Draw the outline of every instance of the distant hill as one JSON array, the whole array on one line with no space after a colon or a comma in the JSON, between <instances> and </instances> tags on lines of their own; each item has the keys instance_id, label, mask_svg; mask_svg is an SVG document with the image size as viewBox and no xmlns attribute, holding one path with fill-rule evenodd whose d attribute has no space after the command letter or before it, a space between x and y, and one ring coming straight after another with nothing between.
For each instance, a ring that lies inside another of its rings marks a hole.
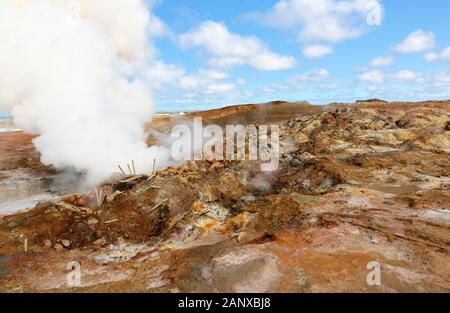
<instances>
[{"instance_id":1,"label":"distant hill","mask_svg":"<svg viewBox=\"0 0 450 313\"><path fill-rule=\"evenodd\" d=\"M387 103L387 101L375 98L373 99L361 100L357 100L356 103Z\"/></svg>"},{"instance_id":2,"label":"distant hill","mask_svg":"<svg viewBox=\"0 0 450 313\"><path fill-rule=\"evenodd\" d=\"M335 106L329 106L312 105L307 102L296 102L274 101L268 103L235 105L221 108L203 111L187 113L184 115L177 114L157 116L147 125L147 130L155 130L162 133L168 132L176 124L191 121L195 117L203 117L203 124L214 124L222 126L229 125L267 124L276 123L283 120L294 118L297 116L315 114L332 108Z\"/></svg>"}]
</instances>

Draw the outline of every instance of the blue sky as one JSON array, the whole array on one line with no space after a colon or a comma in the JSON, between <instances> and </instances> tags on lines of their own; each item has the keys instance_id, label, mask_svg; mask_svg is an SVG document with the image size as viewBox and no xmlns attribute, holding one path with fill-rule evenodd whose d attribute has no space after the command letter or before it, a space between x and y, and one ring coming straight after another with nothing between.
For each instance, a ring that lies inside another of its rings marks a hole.
<instances>
[{"instance_id":1,"label":"blue sky","mask_svg":"<svg viewBox=\"0 0 450 313\"><path fill-rule=\"evenodd\" d=\"M425 1L371 0L241 0L220 1L200 0L146 0L158 27L149 30L149 38L157 53L147 60L142 72L149 81L159 111L182 111L204 109L239 103L264 102L274 100L306 100L316 104L335 102L352 102L358 99L375 97L390 100L450 99L450 0ZM382 8L382 19L378 17L377 4Z\"/></svg>"}]
</instances>

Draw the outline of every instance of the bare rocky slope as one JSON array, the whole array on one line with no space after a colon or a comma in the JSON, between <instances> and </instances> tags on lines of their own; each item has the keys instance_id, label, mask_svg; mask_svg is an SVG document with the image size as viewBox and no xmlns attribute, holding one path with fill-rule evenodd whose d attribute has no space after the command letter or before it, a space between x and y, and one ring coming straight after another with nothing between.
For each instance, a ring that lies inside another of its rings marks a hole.
<instances>
[{"instance_id":1,"label":"bare rocky slope","mask_svg":"<svg viewBox=\"0 0 450 313\"><path fill-rule=\"evenodd\" d=\"M277 123L281 126L282 156L279 169L271 174L260 172L258 164L249 161L231 162L190 161L178 168L169 168L152 176L124 177L105 184L102 189L108 196L101 206L97 207L94 192L70 196L55 203L42 203L28 212L3 217L0 222L0 292L85 292L115 292L120 291L161 292L391 292L450 291L450 101L433 101L417 103L390 103L371 101L321 107L281 102L198 113L212 123ZM67 264L72 261L81 263L81 287L73 288L66 286ZM368 264L374 261L381 264L381 286L367 285ZM0 164L35 167L42 171L31 149L22 149L30 163L16 165L7 154ZM167 131L173 120L163 119L152 124L162 132ZM23 249L26 238L27 252Z\"/></svg>"}]
</instances>

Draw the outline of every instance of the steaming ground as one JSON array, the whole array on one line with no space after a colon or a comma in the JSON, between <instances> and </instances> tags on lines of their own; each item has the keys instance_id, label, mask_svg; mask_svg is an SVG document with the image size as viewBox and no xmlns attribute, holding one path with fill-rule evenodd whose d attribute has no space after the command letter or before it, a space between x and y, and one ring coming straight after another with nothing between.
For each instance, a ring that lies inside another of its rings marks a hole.
<instances>
[{"instance_id":1,"label":"steaming ground","mask_svg":"<svg viewBox=\"0 0 450 313\"><path fill-rule=\"evenodd\" d=\"M145 143L147 135L144 131L144 125L153 117L154 107L148 82L140 79L136 69L142 67L152 48L146 38L151 15L142 0L122 1L83 0L75 1L33 1L1 0L0 5L0 84L0 103L13 117L16 124L25 131L37 135L33 142L40 153L42 163L63 170L67 169L84 175L84 183L88 186L99 184L113 173L119 164L124 165L134 160L139 171L150 171L155 158L159 167L164 167L169 157L168 149L160 147L148 147Z\"/></svg>"},{"instance_id":2,"label":"steaming ground","mask_svg":"<svg viewBox=\"0 0 450 313\"><path fill-rule=\"evenodd\" d=\"M450 153L450 101L431 101L419 103L389 103L373 101L351 105L311 106L298 103L274 103L266 105L241 106L191 114L204 117L205 123L224 124L247 123L280 125L281 155L279 169L270 175L260 172L258 164L247 161L189 161L179 167L158 171L154 177L125 177L105 183L101 188L108 196L99 207L94 192L70 195L48 203L41 203L29 212L0 217L0 291L11 292L367 292L450 292ZM1 150L4 142L0 142L0 169L14 172L22 168L32 168L34 173L52 173L51 168L42 166L29 138L27 144L16 135L10 137L17 144ZM81 263L82 276L79 289L67 285L67 264L74 261ZM381 286L367 284L368 263L379 262L382 271ZM150 123L163 134L171 129L169 116ZM24 253L24 238L29 252Z\"/></svg>"}]
</instances>

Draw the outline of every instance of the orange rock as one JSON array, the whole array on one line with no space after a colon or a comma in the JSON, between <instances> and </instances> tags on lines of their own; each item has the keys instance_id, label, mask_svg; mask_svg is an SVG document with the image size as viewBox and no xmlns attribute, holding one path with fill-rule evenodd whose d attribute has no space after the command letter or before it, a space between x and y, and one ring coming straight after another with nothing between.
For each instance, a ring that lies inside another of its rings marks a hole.
<instances>
[{"instance_id":1,"label":"orange rock","mask_svg":"<svg viewBox=\"0 0 450 313\"><path fill-rule=\"evenodd\" d=\"M86 205L86 201L81 197L77 197L73 202L74 205L78 207L84 207Z\"/></svg>"},{"instance_id":2,"label":"orange rock","mask_svg":"<svg viewBox=\"0 0 450 313\"><path fill-rule=\"evenodd\" d=\"M70 195L72 196L67 196L69 197L65 198L65 202L70 203L68 204L73 204L76 199L77 198L73 195Z\"/></svg>"},{"instance_id":3,"label":"orange rock","mask_svg":"<svg viewBox=\"0 0 450 313\"><path fill-rule=\"evenodd\" d=\"M191 208L193 211L198 212L202 212L204 209L204 205L202 203L198 202L197 202L193 204Z\"/></svg>"},{"instance_id":4,"label":"orange rock","mask_svg":"<svg viewBox=\"0 0 450 313\"><path fill-rule=\"evenodd\" d=\"M212 164L210 168L211 169L216 169L223 168L224 166L224 164L220 162L216 162Z\"/></svg>"},{"instance_id":5,"label":"orange rock","mask_svg":"<svg viewBox=\"0 0 450 313\"><path fill-rule=\"evenodd\" d=\"M204 225L204 229L208 231L210 231L214 229L219 223L218 221L212 221Z\"/></svg>"},{"instance_id":6,"label":"orange rock","mask_svg":"<svg viewBox=\"0 0 450 313\"><path fill-rule=\"evenodd\" d=\"M179 170L179 172L183 173L189 171L190 169L190 167L188 163L184 163L186 164L183 164Z\"/></svg>"}]
</instances>

